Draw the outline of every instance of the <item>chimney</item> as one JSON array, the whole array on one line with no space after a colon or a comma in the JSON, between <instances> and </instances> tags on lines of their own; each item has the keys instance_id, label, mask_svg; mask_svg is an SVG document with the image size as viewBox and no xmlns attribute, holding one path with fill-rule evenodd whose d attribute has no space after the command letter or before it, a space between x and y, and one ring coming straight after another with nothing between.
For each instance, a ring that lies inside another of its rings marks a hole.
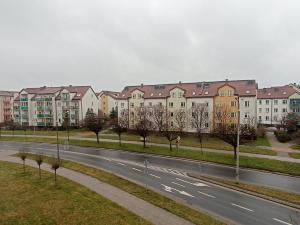
<instances>
[{"instance_id":1,"label":"chimney","mask_svg":"<svg viewBox=\"0 0 300 225\"><path fill-rule=\"evenodd\" d=\"M72 85L69 85L69 87L72 87Z\"/></svg>"},{"instance_id":2,"label":"chimney","mask_svg":"<svg viewBox=\"0 0 300 225\"><path fill-rule=\"evenodd\" d=\"M142 82L141 85L142 88L144 86Z\"/></svg>"},{"instance_id":3,"label":"chimney","mask_svg":"<svg viewBox=\"0 0 300 225\"><path fill-rule=\"evenodd\" d=\"M179 85L183 84L181 83L183 82L179 81Z\"/></svg>"},{"instance_id":4,"label":"chimney","mask_svg":"<svg viewBox=\"0 0 300 225\"><path fill-rule=\"evenodd\" d=\"M228 82L228 79L225 79L226 82Z\"/></svg>"}]
</instances>

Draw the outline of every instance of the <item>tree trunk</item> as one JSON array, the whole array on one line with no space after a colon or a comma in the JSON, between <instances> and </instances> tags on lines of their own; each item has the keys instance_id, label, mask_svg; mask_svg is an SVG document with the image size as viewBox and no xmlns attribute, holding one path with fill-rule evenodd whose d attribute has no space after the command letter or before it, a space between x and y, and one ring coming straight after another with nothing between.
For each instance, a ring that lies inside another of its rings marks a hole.
<instances>
[{"instance_id":1,"label":"tree trunk","mask_svg":"<svg viewBox=\"0 0 300 225\"><path fill-rule=\"evenodd\" d=\"M119 144L121 147L121 134L117 135L119 136Z\"/></svg>"},{"instance_id":2,"label":"tree trunk","mask_svg":"<svg viewBox=\"0 0 300 225\"><path fill-rule=\"evenodd\" d=\"M55 170L55 186L56 184L56 168Z\"/></svg>"},{"instance_id":3,"label":"tree trunk","mask_svg":"<svg viewBox=\"0 0 300 225\"><path fill-rule=\"evenodd\" d=\"M146 148L146 139L147 138L143 137L143 148Z\"/></svg>"},{"instance_id":4,"label":"tree trunk","mask_svg":"<svg viewBox=\"0 0 300 225\"><path fill-rule=\"evenodd\" d=\"M172 151L172 141L169 140L169 143L170 151Z\"/></svg>"},{"instance_id":5,"label":"tree trunk","mask_svg":"<svg viewBox=\"0 0 300 225\"><path fill-rule=\"evenodd\" d=\"M97 141L98 145L99 143L99 133L96 133Z\"/></svg>"},{"instance_id":6,"label":"tree trunk","mask_svg":"<svg viewBox=\"0 0 300 225\"><path fill-rule=\"evenodd\" d=\"M39 176L41 180L41 169L39 164Z\"/></svg>"},{"instance_id":7,"label":"tree trunk","mask_svg":"<svg viewBox=\"0 0 300 225\"><path fill-rule=\"evenodd\" d=\"M25 175L25 160L23 160L23 169Z\"/></svg>"}]
</instances>

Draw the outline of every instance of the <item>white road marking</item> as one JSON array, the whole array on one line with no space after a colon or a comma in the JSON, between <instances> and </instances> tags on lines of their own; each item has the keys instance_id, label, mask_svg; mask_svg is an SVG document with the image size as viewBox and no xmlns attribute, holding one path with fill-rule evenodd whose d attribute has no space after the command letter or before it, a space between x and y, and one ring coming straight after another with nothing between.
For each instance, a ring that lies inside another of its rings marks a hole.
<instances>
[{"instance_id":1,"label":"white road marking","mask_svg":"<svg viewBox=\"0 0 300 225\"><path fill-rule=\"evenodd\" d=\"M196 183L193 183L183 180L179 178L175 178L178 180L192 185L199 187L209 187L209 186L203 183L198 183L200 182Z\"/></svg>"},{"instance_id":2,"label":"white road marking","mask_svg":"<svg viewBox=\"0 0 300 225\"><path fill-rule=\"evenodd\" d=\"M185 188L185 186L177 183L175 182L170 182L174 184Z\"/></svg>"},{"instance_id":3,"label":"white road marking","mask_svg":"<svg viewBox=\"0 0 300 225\"><path fill-rule=\"evenodd\" d=\"M127 166L125 164L118 162L116 163L123 166Z\"/></svg>"},{"instance_id":4,"label":"white road marking","mask_svg":"<svg viewBox=\"0 0 300 225\"><path fill-rule=\"evenodd\" d=\"M161 184L164 188L164 190L168 192L173 193L172 190L179 192L180 194L194 198L194 196L184 191L181 191L177 189L173 188L163 184Z\"/></svg>"},{"instance_id":5,"label":"white road marking","mask_svg":"<svg viewBox=\"0 0 300 225\"><path fill-rule=\"evenodd\" d=\"M276 218L274 218L272 219L280 223L288 225L292 225L292 224L281 220Z\"/></svg>"},{"instance_id":6,"label":"white road marking","mask_svg":"<svg viewBox=\"0 0 300 225\"><path fill-rule=\"evenodd\" d=\"M137 171L142 172L142 170L136 168L132 168L132 169Z\"/></svg>"},{"instance_id":7,"label":"white road marking","mask_svg":"<svg viewBox=\"0 0 300 225\"><path fill-rule=\"evenodd\" d=\"M151 176L156 178L160 179L162 178L153 174L148 174Z\"/></svg>"},{"instance_id":8,"label":"white road marking","mask_svg":"<svg viewBox=\"0 0 300 225\"><path fill-rule=\"evenodd\" d=\"M254 211L248 208L241 206L237 204L231 203L231 205L235 206L242 209L252 212L254 212Z\"/></svg>"},{"instance_id":9,"label":"white road marking","mask_svg":"<svg viewBox=\"0 0 300 225\"><path fill-rule=\"evenodd\" d=\"M215 198L217 198L215 196L202 192L198 191L197 192L208 197Z\"/></svg>"}]
</instances>

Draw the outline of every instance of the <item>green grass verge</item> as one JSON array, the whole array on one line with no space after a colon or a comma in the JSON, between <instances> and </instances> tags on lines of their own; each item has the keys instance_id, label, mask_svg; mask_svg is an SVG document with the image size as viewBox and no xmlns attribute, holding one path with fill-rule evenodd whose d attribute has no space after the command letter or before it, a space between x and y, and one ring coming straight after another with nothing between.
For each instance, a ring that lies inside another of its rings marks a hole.
<instances>
[{"instance_id":1,"label":"green grass verge","mask_svg":"<svg viewBox=\"0 0 300 225\"><path fill-rule=\"evenodd\" d=\"M294 145L292 145L291 148L298 150L300 150L300 145L298 144Z\"/></svg>"},{"instance_id":2,"label":"green grass verge","mask_svg":"<svg viewBox=\"0 0 300 225\"><path fill-rule=\"evenodd\" d=\"M289 156L296 159L300 159L300 153L289 153Z\"/></svg>"},{"instance_id":3,"label":"green grass verge","mask_svg":"<svg viewBox=\"0 0 300 225\"><path fill-rule=\"evenodd\" d=\"M119 188L131 194L152 204L164 209L197 225L220 225L225 224L207 215L196 210L190 208L155 192L147 189L130 181L124 179L112 174L102 170L91 167L86 166L81 164L66 160L62 160L62 167L64 167L88 175L106 183L110 184ZM50 163L52 158L44 156L45 162ZM29 159L35 159L35 155L31 154L27 154Z\"/></svg>"},{"instance_id":4,"label":"green grass verge","mask_svg":"<svg viewBox=\"0 0 300 225\"><path fill-rule=\"evenodd\" d=\"M26 167L26 174L23 173L22 165L5 162L0 162L0 183L6 185L0 185L0 220L0 224L4 225L42 224L52 225L57 224L63 225L76 224L87 224L91 225L95 224L126 225L132 224L147 225L151 224L126 209L86 188L62 177L58 177L58 182L55 187L53 174L43 171L41 180L39 179L38 170L31 167Z\"/></svg>"},{"instance_id":5,"label":"green grass verge","mask_svg":"<svg viewBox=\"0 0 300 225\"><path fill-rule=\"evenodd\" d=\"M121 147L118 143L106 142L102 142L98 143L94 141L70 140L70 144L72 145L84 147L92 147L99 148L114 149L133 152L144 153L159 155L176 157L189 159L200 160L217 163L234 166L236 161L233 159L233 155L218 153L208 152L204 152L202 156L199 151L184 149L170 151L168 147L149 146L144 149L141 145L131 144L122 144ZM300 176L300 164L269 159L241 156L240 159L240 166L246 168L250 168L270 171L283 173ZM42 142L56 144L56 139L38 138L27 138L26 141L33 142ZM2 137L1 141L2 140L11 141L24 141L24 138L16 138ZM60 140L62 144L64 140Z\"/></svg>"},{"instance_id":6,"label":"green grass verge","mask_svg":"<svg viewBox=\"0 0 300 225\"><path fill-rule=\"evenodd\" d=\"M238 183L238 185L235 181L224 179L207 176L201 176L200 179L203 179L209 181L215 181L218 183L228 185L232 187L252 192L269 197L283 201L290 203L295 204L300 206L300 195L295 193L285 192L277 189L266 187L249 184L243 183Z\"/></svg>"},{"instance_id":7,"label":"green grass verge","mask_svg":"<svg viewBox=\"0 0 300 225\"><path fill-rule=\"evenodd\" d=\"M271 145L268 139L266 137L264 138L257 138L256 142L255 140L255 145L258 146L262 146L271 147Z\"/></svg>"}]
</instances>

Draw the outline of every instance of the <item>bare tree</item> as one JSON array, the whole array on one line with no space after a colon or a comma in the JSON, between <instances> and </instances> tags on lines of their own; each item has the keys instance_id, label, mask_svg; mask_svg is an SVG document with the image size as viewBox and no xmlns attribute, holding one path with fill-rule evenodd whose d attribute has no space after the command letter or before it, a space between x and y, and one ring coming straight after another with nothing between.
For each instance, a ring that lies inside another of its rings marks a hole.
<instances>
[{"instance_id":1,"label":"bare tree","mask_svg":"<svg viewBox=\"0 0 300 225\"><path fill-rule=\"evenodd\" d=\"M56 158L53 157L51 164L51 168L54 170L55 180L55 186L56 184L57 178L56 174L57 176L57 170L60 166L60 160Z\"/></svg>"},{"instance_id":2,"label":"bare tree","mask_svg":"<svg viewBox=\"0 0 300 225\"><path fill-rule=\"evenodd\" d=\"M121 114L119 118L114 118L113 121L112 130L118 135L119 139L119 145L121 145L121 137L122 133L126 132L128 128L129 124L128 117L128 110L125 109L121 111Z\"/></svg>"},{"instance_id":3,"label":"bare tree","mask_svg":"<svg viewBox=\"0 0 300 225\"><path fill-rule=\"evenodd\" d=\"M238 158L237 157L237 141L238 127L236 122L237 121L232 118L232 115L235 115L233 111L232 113L227 106L224 106L220 107L216 107L215 110L215 121L214 134L221 139L232 146L234 149L234 159ZM239 143L242 144L246 142L251 139L252 139L253 134L255 137L255 128L250 126L248 125L250 124L244 124L239 126L241 127L240 128Z\"/></svg>"},{"instance_id":4,"label":"bare tree","mask_svg":"<svg viewBox=\"0 0 300 225\"><path fill-rule=\"evenodd\" d=\"M19 155L21 159L23 162L23 169L25 175L25 163L27 156L27 152L26 154L25 150L21 150L23 151L20 151Z\"/></svg>"},{"instance_id":5,"label":"bare tree","mask_svg":"<svg viewBox=\"0 0 300 225\"><path fill-rule=\"evenodd\" d=\"M41 155L40 153L36 155L35 160L37 162L39 169L39 177L41 180L41 166L43 162L43 158L42 153Z\"/></svg>"},{"instance_id":6,"label":"bare tree","mask_svg":"<svg viewBox=\"0 0 300 225\"><path fill-rule=\"evenodd\" d=\"M177 109L179 110L175 110L174 115L175 120L174 118L175 125L178 129L181 135L182 133L183 135L183 131L186 126L186 110L182 109Z\"/></svg>"},{"instance_id":7,"label":"bare tree","mask_svg":"<svg viewBox=\"0 0 300 225\"><path fill-rule=\"evenodd\" d=\"M162 106L164 105L157 104L153 106L152 111L153 109L153 114L152 118L154 123L155 129L159 131L161 133L163 129L164 124L166 120L166 107Z\"/></svg>"},{"instance_id":8,"label":"bare tree","mask_svg":"<svg viewBox=\"0 0 300 225\"><path fill-rule=\"evenodd\" d=\"M203 103L199 103L189 109L189 115L192 128L195 128L197 133L198 138L200 143L201 149L201 154L203 154L203 134L205 129L207 129L206 125L208 122L209 118L208 113L208 109L207 104Z\"/></svg>"},{"instance_id":9,"label":"bare tree","mask_svg":"<svg viewBox=\"0 0 300 225\"><path fill-rule=\"evenodd\" d=\"M166 137L169 142L169 147L171 152L172 150L172 142L177 139L178 136L180 132L180 129L176 126L174 126L174 124L172 120L171 112L166 112L166 117L164 121L163 122L162 128L161 132L164 137Z\"/></svg>"},{"instance_id":10,"label":"bare tree","mask_svg":"<svg viewBox=\"0 0 300 225\"><path fill-rule=\"evenodd\" d=\"M99 132L102 130L103 126L103 122L101 118L96 114L89 110L88 110L85 117L84 122L85 127L96 134L97 142L98 144L99 142Z\"/></svg>"},{"instance_id":11,"label":"bare tree","mask_svg":"<svg viewBox=\"0 0 300 225\"><path fill-rule=\"evenodd\" d=\"M280 121L281 127L285 129L283 130L291 133L295 131L297 131L298 127L297 124L300 120L300 116L297 115L293 113L290 113L283 115Z\"/></svg>"},{"instance_id":12,"label":"bare tree","mask_svg":"<svg viewBox=\"0 0 300 225\"><path fill-rule=\"evenodd\" d=\"M134 125L136 133L142 138L143 142L143 146L145 149L146 145L146 140L154 126L152 121L151 120L152 113L150 108L145 106L140 106L142 107L137 107L135 108L134 121L135 125Z\"/></svg>"}]
</instances>

